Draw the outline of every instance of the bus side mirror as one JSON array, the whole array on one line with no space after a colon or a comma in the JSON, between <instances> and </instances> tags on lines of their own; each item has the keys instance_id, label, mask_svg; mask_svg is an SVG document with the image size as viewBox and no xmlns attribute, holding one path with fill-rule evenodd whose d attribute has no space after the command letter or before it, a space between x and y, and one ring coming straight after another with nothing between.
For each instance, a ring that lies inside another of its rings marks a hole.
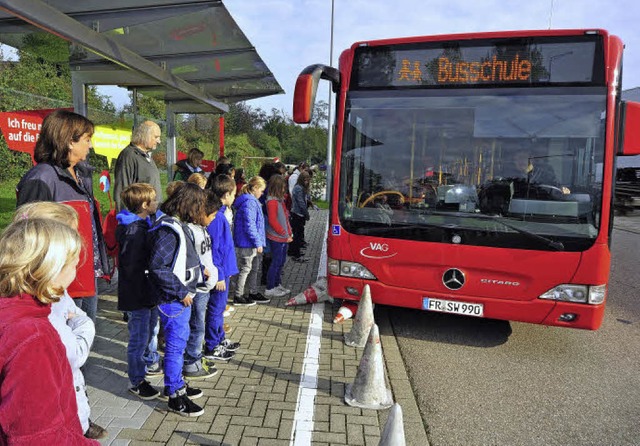
<instances>
[{"instance_id":1,"label":"bus side mirror","mask_svg":"<svg viewBox=\"0 0 640 446\"><path fill-rule=\"evenodd\" d=\"M640 155L640 103L629 101L621 101L621 108L618 155Z\"/></svg>"},{"instance_id":2,"label":"bus side mirror","mask_svg":"<svg viewBox=\"0 0 640 446\"><path fill-rule=\"evenodd\" d=\"M323 79L331 81L332 85L332 90L336 93L339 89L339 81L340 83L339 71L335 68L320 64L315 64L307 67L300 73L296 81L293 105L293 119L295 123L302 124L308 124L311 120L319 79Z\"/></svg>"}]
</instances>

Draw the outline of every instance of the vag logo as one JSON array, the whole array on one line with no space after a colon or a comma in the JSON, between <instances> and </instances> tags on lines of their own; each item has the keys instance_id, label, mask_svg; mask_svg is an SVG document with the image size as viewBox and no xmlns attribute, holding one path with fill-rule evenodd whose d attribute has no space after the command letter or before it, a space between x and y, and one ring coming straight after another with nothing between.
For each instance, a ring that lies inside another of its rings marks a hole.
<instances>
[{"instance_id":1,"label":"vag logo","mask_svg":"<svg viewBox=\"0 0 640 446\"><path fill-rule=\"evenodd\" d=\"M392 257L398 254L397 253L387 254L390 248L388 244L384 243L376 242L370 242L368 245L360 250L360 254L365 257L373 259L384 259Z\"/></svg>"}]
</instances>

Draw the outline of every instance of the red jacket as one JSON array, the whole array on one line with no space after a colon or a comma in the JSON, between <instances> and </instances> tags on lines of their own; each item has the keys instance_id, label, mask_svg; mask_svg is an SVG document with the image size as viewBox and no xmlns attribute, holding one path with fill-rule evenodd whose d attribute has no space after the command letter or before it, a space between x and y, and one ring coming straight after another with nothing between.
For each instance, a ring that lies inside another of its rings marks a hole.
<instances>
[{"instance_id":1,"label":"red jacket","mask_svg":"<svg viewBox=\"0 0 640 446\"><path fill-rule=\"evenodd\" d=\"M84 437L78 416L71 369L60 337L48 320L50 306L41 304L28 294L8 298L0 296L0 445L99 445L99 442Z\"/></svg>"}]
</instances>

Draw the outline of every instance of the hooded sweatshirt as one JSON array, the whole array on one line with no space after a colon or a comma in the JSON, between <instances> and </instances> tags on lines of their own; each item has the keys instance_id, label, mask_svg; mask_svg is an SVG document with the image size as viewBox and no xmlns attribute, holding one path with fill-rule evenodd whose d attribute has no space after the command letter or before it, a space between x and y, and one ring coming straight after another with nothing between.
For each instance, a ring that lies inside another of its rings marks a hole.
<instances>
[{"instance_id":1,"label":"hooded sweatshirt","mask_svg":"<svg viewBox=\"0 0 640 446\"><path fill-rule=\"evenodd\" d=\"M118 225L116 229L116 239L119 245L118 263L119 267L118 292L118 309L122 311L131 311L154 307L155 302L149 291L148 272L149 249L147 241L147 233L151 225L151 220L141 218L125 209L116 214Z\"/></svg>"}]
</instances>

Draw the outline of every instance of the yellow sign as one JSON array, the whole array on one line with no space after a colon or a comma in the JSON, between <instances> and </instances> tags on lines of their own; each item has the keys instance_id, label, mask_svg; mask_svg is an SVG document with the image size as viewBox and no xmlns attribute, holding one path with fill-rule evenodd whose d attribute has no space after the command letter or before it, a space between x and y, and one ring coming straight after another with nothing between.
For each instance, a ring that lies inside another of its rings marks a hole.
<instances>
[{"instance_id":1,"label":"yellow sign","mask_svg":"<svg viewBox=\"0 0 640 446\"><path fill-rule=\"evenodd\" d=\"M102 125L100 126L95 126L92 142L95 153L106 157L110 168L112 160L117 158L121 150L128 146L131 140L131 130L120 129Z\"/></svg>"}]
</instances>

